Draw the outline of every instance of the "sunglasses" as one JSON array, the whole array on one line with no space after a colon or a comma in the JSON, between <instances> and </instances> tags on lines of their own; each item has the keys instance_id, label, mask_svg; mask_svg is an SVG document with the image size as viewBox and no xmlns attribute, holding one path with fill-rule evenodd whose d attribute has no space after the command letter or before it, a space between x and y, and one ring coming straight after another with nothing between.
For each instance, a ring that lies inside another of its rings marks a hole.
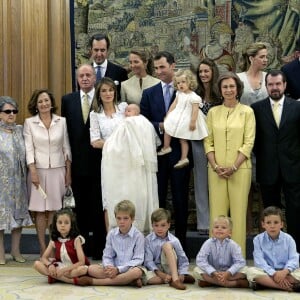
<instances>
[{"instance_id":1,"label":"sunglasses","mask_svg":"<svg viewBox=\"0 0 300 300\"><path fill-rule=\"evenodd\" d=\"M17 109L11 110L7 109L7 110L0 111L3 112L6 114L12 114L10 113L17 114L18 112L18 110Z\"/></svg>"}]
</instances>

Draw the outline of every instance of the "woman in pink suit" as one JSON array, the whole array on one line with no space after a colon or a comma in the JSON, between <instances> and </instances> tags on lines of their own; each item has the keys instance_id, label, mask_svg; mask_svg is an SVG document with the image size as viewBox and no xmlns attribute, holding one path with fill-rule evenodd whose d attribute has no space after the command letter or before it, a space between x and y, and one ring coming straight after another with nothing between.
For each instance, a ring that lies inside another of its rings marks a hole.
<instances>
[{"instance_id":1,"label":"woman in pink suit","mask_svg":"<svg viewBox=\"0 0 300 300\"><path fill-rule=\"evenodd\" d=\"M29 205L29 210L35 213L35 222L40 248L41 256L46 248L45 236L46 230L52 222L54 212L62 208L62 198L65 192L65 187L71 185L71 154L65 118L55 114L56 109L55 100L52 94L46 89L34 90L28 105L28 109L32 117L25 119L24 130L27 163L29 170L29 192L30 196Z\"/></svg>"}]
</instances>

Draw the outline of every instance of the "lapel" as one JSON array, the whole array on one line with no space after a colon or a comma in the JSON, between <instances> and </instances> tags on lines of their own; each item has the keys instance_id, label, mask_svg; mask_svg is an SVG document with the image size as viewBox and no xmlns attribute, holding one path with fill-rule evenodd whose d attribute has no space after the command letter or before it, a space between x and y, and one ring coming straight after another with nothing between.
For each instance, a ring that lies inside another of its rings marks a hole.
<instances>
[{"instance_id":1,"label":"lapel","mask_svg":"<svg viewBox=\"0 0 300 300\"><path fill-rule=\"evenodd\" d=\"M281 121L280 119L280 124L279 128L281 128L287 120L287 118L291 113L292 108L291 103L286 97L285 97L282 110ZM294 99L293 101L295 101Z\"/></svg>"}]
</instances>

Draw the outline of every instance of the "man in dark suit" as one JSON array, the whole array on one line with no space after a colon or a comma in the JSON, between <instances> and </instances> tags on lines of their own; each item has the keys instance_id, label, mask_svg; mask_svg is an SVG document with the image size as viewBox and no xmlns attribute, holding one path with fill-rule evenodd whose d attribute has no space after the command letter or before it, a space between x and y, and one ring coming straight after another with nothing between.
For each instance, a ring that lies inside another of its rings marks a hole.
<instances>
[{"instance_id":1,"label":"man in dark suit","mask_svg":"<svg viewBox=\"0 0 300 300\"><path fill-rule=\"evenodd\" d=\"M86 255L91 256L95 259L101 259L105 243L106 234L101 196L101 150L93 148L90 143L89 124L89 116L88 118L89 106L87 109L86 122L85 120L83 104L86 96L90 107L95 91L94 86L96 79L95 72L92 66L87 63L78 67L76 75L80 90L62 97L62 104L61 108L62 116L66 117L68 133L69 137L72 154L72 187L76 204L75 210L80 231L86 240L86 244L84 247ZM92 232L92 236L88 235Z\"/></svg>"},{"instance_id":2,"label":"man in dark suit","mask_svg":"<svg viewBox=\"0 0 300 300\"><path fill-rule=\"evenodd\" d=\"M128 79L127 71L122 67L109 61L108 58L108 53L110 45L110 41L107 35L101 34L100 33L92 36L89 41L90 54L93 61L92 65L95 69L96 75L96 83L98 83L102 77L109 77L114 81L117 86L118 94L118 100L120 100L120 94L121 82Z\"/></svg>"},{"instance_id":3,"label":"man in dark suit","mask_svg":"<svg viewBox=\"0 0 300 300\"><path fill-rule=\"evenodd\" d=\"M158 183L159 205L164 208L166 207L166 200L168 189L168 183L170 178L173 207L175 216L175 235L178 237L184 249L186 244L187 219L188 213L188 192L190 173L190 166L175 170L174 166L181 157L181 150L179 140L173 137L171 142L172 152L163 156L158 156L158 171L157 175ZM164 128L163 122L169 107L175 98L173 82L175 63L173 55L166 51L162 51L157 54L154 59L154 65L157 77L162 81L154 86L143 91L142 97L140 105L141 112L154 126L157 133L162 141ZM170 91L171 99L166 99L167 89Z\"/></svg>"},{"instance_id":4,"label":"man in dark suit","mask_svg":"<svg viewBox=\"0 0 300 300\"><path fill-rule=\"evenodd\" d=\"M287 81L286 95L291 97L292 98L297 100L300 99L300 47L300 38L296 41L295 54L294 52L295 59L289 63L283 66L281 70L282 70L286 77Z\"/></svg>"},{"instance_id":5,"label":"man in dark suit","mask_svg":"<svg viewBox=\"0 0 300 300\"><path fill-rule=\"evenodd\" d=\"M261 191L264 207L273 206L281 207L281 193L283 193L285 200L287 229L296 241L298 251L300 251L300 232L299 228L300 204L300 103L283 95L286 87L286 79L284 73L275 69L267 73L265 80L269 97L252 105L255 114L256 122L256 135L254 149L257 165L256 164L257 179L260 184Z\"/></svg>"}]
</instances>

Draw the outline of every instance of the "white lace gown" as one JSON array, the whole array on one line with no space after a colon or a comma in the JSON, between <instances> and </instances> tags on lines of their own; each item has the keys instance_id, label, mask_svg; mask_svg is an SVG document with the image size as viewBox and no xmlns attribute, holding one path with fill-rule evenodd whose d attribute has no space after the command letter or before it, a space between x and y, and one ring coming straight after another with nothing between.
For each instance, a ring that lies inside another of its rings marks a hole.
<instances>
[{"instance_id":1,"label":"white lace gown","mask_svg":"<svg viewBox=\"0 0 300 300\"><path fill-rule=\"evenodd\" d=\"M196 129L192 131L189 128L191 119L192 111L192 104L197 103L200 107L203 99L194 92L185 93L177 91L177 105L172 111L168 113L164 122L164 129L170 136L190 140L201 140L206 137L208 134L205 118L206 119L205 115L202 112L199 108L198 116L196 122Z\"/></svg>"},{"instance_id":2,"label":"white lace gown","mask_svg":"<svg viewBox=\"0 0 300 300\"><path fill-rule=\"evenodd\" d=\"M145 117L141 116L128 117L123 120L106 141L103 148L102 157L102 167L101 171L102 183L102 195L103 207L108 211L109 223L110 228L115 227L116 225L114 213L114 207L120 201L125 200L129 200L133 202L136 208L135 221L134 225L142 232L148 234L151 228L151 213L159 207L156 175L157 169L157 157L156 152L157 136L153 126Z\"/></svg>"}]
</instances>

